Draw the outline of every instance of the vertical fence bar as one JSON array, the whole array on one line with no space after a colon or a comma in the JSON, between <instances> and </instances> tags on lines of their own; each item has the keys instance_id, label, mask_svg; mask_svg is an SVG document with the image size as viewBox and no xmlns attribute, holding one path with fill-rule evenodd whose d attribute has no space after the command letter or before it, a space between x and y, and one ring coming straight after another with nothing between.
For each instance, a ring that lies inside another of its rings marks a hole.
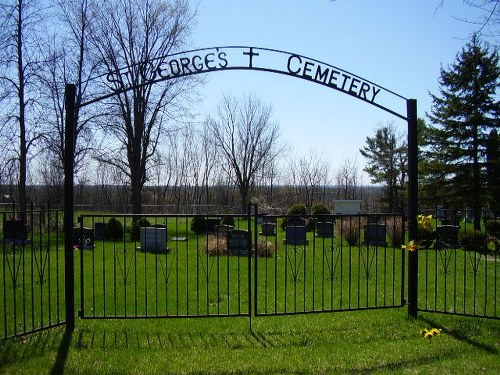
<instances>
[{"instance_id":1,"label":"vertical fence bar","mask_svg":"<svg viewBox=\"0 0 500 375\"><path fill-rule=\"evenodd\" d=\"M417 116L417 101L414 99L408 99L407 104L408 136L408 220L409 240L417 240L417 233L418 229L416 220L418 208L418 159ZM412 317L417 317L418 289L418 251L411 251L409 255L408 286L408 315Z\"/></svg>"},{"instance_id":2,"label":"vertical fence bar","mask_svg":"<svg viewBox=\"0 0 500 375\"><path fill-rule=\"evenodd\" d=\"M64 173L65 178L64 183L64 222L65 244L65 288L66 330L69 332L73 331L75 327L74 300L74 253L72 244L73 238L73 228L74 206L73 196L74 184L73 180L74 174L74 168L75 120L74 116L75 112L75 95L76 91L74 83L65 85L65 108L66 112L65 127Z\"/></svg>"}]
</instances>

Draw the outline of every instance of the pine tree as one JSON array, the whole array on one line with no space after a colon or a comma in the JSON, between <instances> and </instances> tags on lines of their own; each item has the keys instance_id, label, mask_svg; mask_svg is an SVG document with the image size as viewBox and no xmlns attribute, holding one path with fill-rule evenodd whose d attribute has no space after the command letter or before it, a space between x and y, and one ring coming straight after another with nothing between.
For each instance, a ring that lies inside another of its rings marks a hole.
<instances>
[{"instance_id":1,"label":"pine tree","mask_svg":"<svg viewBox=\"0 0 500 375\"><path fill-rule=\"evenodd\" d=\"M493 129L489 134L486 152L486 162L487 184L488 194L490 201L490 208L494 213L495 218L500 216L500 137L496 129Z\"/></svg>"},{"instance_id":2,"label":"pine tree","mask_svg":"<svg viewBox=\"0 0 500 375\"><path fill-rule=\"evenodd\" d=\"M490 131L499 126L498 117L500 110L496 95L499 84L500 71L497 51L490 51L488 46L483 45L475 34L458 55L454 64L448 69L441 69L439 96L431 94L433 105L429 118L431 123L426 143L427 175L424 179L428 188L435 192L437 201L459 204L473 209L474 225L476 229L480 228L481 205L487 201L486 174L486 147Z\"/></svg>"},{"instance_id":3,"label":"pine tree","mask_svg":"<svg viewBox=\"0 0 500 375\"><path fill-rule=\"evenodd\" d=\"M366 146L360 149L360 153L367 159L367 166L363 169L370 175L372 183L384 183L384 191L382 201L387 204L387 209L391 212L402 211L404 207L404 191L406 183L408 165L407 164L407 143L397 136L394 125L390 124L386 126L381 126L376 130L375 137L366 137Z\"/></svg>"}]
</instances>

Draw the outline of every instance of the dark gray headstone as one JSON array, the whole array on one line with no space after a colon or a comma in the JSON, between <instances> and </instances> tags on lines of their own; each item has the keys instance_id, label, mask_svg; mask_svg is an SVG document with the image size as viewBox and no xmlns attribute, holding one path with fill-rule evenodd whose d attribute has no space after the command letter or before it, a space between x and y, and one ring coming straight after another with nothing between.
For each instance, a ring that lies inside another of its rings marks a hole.
<instances>
[{"instance_id":1,"label":"dark gray headstone","mask_svg":"<svg viewBox=\"0 0 500 375\"><path fill-rule=\"evenodd\" d=\"M284 241L285 245L306 245L308 244L308 240L306 238L306 227L304 226L287 226L286 229L286 237Z\"/></svg>"},{"instance_id":2,"label":"dark gray headstone","mask_svg":"<svg viewBox=\"0 0 500 375\"><path fill-rule=\"evenodd\" d=\"M243 230L235 230L227 232L227 246L228 254L233 255L248 255L248 251L250 236L250 232Z\"/></svg>"}]
</instances>

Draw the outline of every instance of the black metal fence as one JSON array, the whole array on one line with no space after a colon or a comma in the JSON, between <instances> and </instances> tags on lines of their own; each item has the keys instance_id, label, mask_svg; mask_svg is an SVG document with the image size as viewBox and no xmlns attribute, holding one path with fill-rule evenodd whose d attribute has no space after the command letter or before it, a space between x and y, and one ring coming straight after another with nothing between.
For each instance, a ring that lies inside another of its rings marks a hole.
<instances>
[{"instance_id":1,"label":"black metal fence","mask_svg":"<svg viewBox=\"0 0 500 375\"><path fill-rule=\"evenodd\" d=\"M231 215L206 216L200 215L150 215L140 218L130 215L81 215L78 233L80 252L79 262L80 276L80 317L85 318L115 318L209 316L230 316L304 313L400 306L404 305L404 252L400 249L404 239L404 221L400 215L327 215L305 218L290 216L258 215L254 213L245 216Z\"/></svg>"},{"instance_id":2,"label":"black metal fence","mask_svg":"<svg viewBox=\"0 0 500 375\"><path fill-rule=\"evenodd\" d=\"M18 336L65 323L64 284L64 239L62 233L62 215L60 211L47 209L47 210L31 210L25 213L17 212L2 213L2 226L0 248L2 253L0 259L0 316L1 332L0 337L4 338Z\"/></svg>"},{"instance_id":3,"label":"black metal fence","mask_svg":"<svg viewBox=\"0 0 500 375\"><path fill-rule=\"evenodd\" d=\"M75 291L71 288L80 318L113 318L255 316L309 313L397 307L405 305L408 291L406 260L408 254L400 246L407 243L404 217L396 214L362 215L319 215L308 217L258 214L256 206L248 215L81 215L72 232L75 255ZM59 210L31 210L26 213L1 213L0 320L2 338L17 336L65 323L65 239L62 231L63 215ZM474 231L467 216L450 223L446 213L442 218L434 211L431 216L422 216L430 227L429 234L419 229L418 270L418 310L495 318L499 318L500 234L484 220L481 231Z\"/></svg>"},{"instance_id":4,"label":"black metal fence","mask_svg":"<svg viewBox=\"0 0 500 375\"><path fill-rule=\"evenodd\" d=\"M493 212L483 211L480 230L474 229L473 214L470 210L456 211L458 210L425 210L419 220L426 221L426 215L432 230L430 234L421 230L421 246L418 251L419 266L418 311L425 311L493 318L500 318L500 219L496 219Z\"/></svg>"}]
</instances>

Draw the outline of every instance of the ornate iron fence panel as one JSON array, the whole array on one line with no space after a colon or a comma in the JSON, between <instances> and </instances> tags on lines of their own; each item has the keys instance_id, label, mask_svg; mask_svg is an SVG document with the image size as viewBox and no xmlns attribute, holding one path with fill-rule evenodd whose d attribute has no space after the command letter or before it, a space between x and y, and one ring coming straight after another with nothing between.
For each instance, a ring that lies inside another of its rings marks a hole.
<instances>
[{"instance_id":1,"label":"ornate iron fence panel","mask_svg":"<svg viewBox=\"0 0 500 375\"><path fill-rule=\"evenodd\" d=\"M240 316L250 315L250 254L247 249L251 246L248 216L226 215L221 216L187 215L149 215L141 217L130 215L82 215L80 219L80 227L76 234L80 255L78 259L80 274L80 317L85 318L126 318Z\"/></svg>"},{"instance_id":2,"label":"ornate iron fence panel","mask_svg":"<svg viewBox=\"0 0 500 375\"><path fill-rule=\"evenodd\" d=\"M60 325L65 323L64 292L64 238L62 232L62 212L55 210L31 210L27 212L5 212L1 214L2 220L0 268L0 317L1 331L0 338L8 338L35 332L44 329Z\"/></svg>"},{"instance_id":3,"label":"ornate iron fence panel","mask_svg":"<svg viewBox=\"0 0 500 375\"><path fill-rule=\"evenodd\" d=\"M405 232L404 221L402 215L319 215L304 219L293 216L259 216L258 220L263 230L254 230L257 235L255 240L268 256L254 256L254 315L273 315L326 312L379 308L400 307L405 304L405 255L401 248ZM270 236L267 223L272 223L276 229Z\"/></svg>"},{"instance_id":4,"label":"ornate iron fence panel","mask_svg":"<svg viewBox=\"0 0 500 375\"><path fill-rule=\"evenodd\" d=\"M425 215L431 215L434 235L428 243L418 249L419 271L418 310L422 311L500 319L500 245L497 232L488 231L487 223L488 217L483 220L481 231L473 231L472 212L444 210L425 211Z\"/></svg>"}]
</instances>

